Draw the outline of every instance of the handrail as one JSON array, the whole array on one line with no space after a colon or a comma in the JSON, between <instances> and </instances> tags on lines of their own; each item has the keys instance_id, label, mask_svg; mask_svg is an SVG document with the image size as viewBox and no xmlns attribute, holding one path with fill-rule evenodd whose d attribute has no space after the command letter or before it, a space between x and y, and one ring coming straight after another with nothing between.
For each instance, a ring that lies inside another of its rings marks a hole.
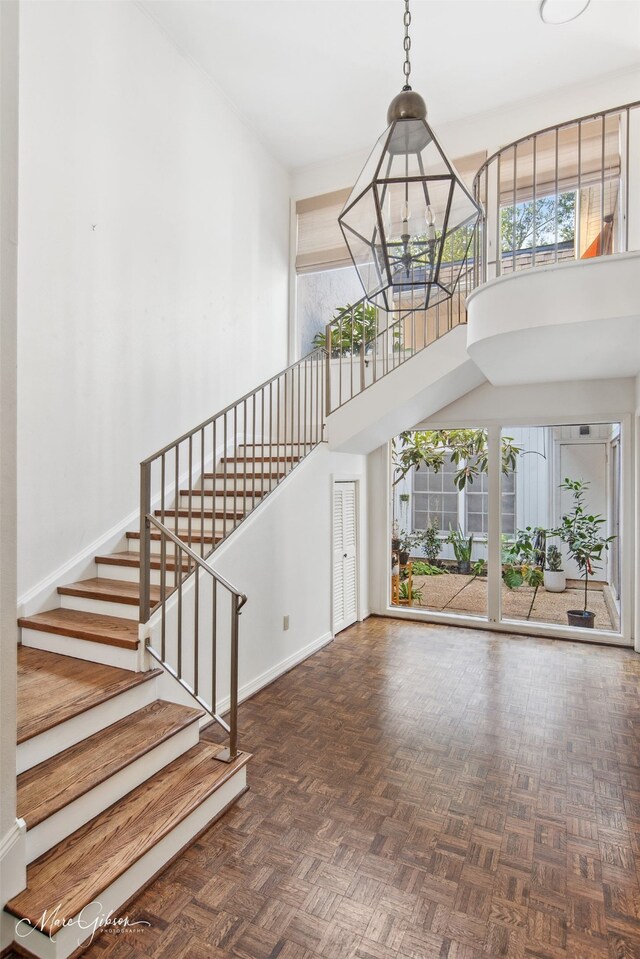
<instances>
[{"instance_id":1,"label":"handrail","mask_svg":"<svg viewBox=\"0 0 640 959\"><path fill-rule=\"evenodd\" d=\"M247 392L241 397L179 437L175 440L148 456L145 460L141 461L141 465L151 462L170 451L177 445L212 424L214 420L228 413L258 392L276 381L281 377L311 358L326 351L321 348L316 348L278 373L262 383L256 388Z\"/></svg>"},{"instance_id":2,"label":"handrail","mask_svg":"<svg viewBox=\"0 0 640 959\"><path fill-rule=\"evenodd\" d=\"M637 246L640 227L637 210L630 206L630 141L640 137L640 101L633 102L552 125L521 137L495 151L481 166L474 179L474 197L484 210L478 246L477 285L504 274L562 261L625 252ZM525 246L531 249L531 257L519 256ZM568 250L561 240L573 240L573 250Z\"/></svg>"},{"instance_id":3,"label":"handrail","mask_svg":"<svg viewBox=\"0 0 640 959\"><path fill-rule=\"evenodd\" d=\"M323 439L325 418L325 351L319 347L292 364L141 462L140 485L140 624L147 624L147 650L229 735L229 749L216 757L231 760L237 753L238 654L238 619L248 597L206 563L206 559ZM230 724L226 724L216 712L218 644L223 641L230 642ZM224 615L217 595L222 589L230 607L230 622L222 640L217 621ZM208 695L202 693L201 672L209 670ZM152 541L159 541L159 553L152 555ZM152 607L152 589L160 586ZM209 605L204 606L205 593L211 592ZM154 647L154 635L159 628L160 640ZM152 569L159 582L152 584Z\"/></svg>"},{"instance_id":4,"label":"handrail","mask_svg":"<svg viewBox=\"0 0 640 959\"><path fill-rule=\"evenodd\" d=\"M476 284L476 257L477 233L473 232L465 258L445 265L453 276L459 275L452 296L424 310L403 309L391 313L369 302L365 297L344 309L328 323L325 329L325 346L328 356L326 367L326 402L327 414L333 412L458 325L466 323L466 296Z\"/></svg>"},{"instance_id":5,"label":"handrail","mask_svg":"<svg viewBox=\"0 0 640 959\"><path fill-rule=\"evenodd\" d=\"M183 568L183 554L189 558L189 572L194 577L193 592L194 609L193 614L193 663L190 673L193 678L191 683L186 678L182 652L182 641L186 626L184 613L185 599L183 592L184 578L179 576L177 585L167 592L166 575L161 578L160 602L161 610L160 639L160 651L154 647L150 635L146 640L146 651L163 666L192 698L218 723L229 736L229 746L215 756L219 761L232 762L237 756L238 700L239 616L247 600L247 596L231 584L152 515L147 513L146 521L158 530L163 537L162 542L166 551L165 540L174 543L174 561L178 570ZM217 683L215 650L217 637L219 601L217 594L217 585L223 587L233 599L231 604L230 643L230 670L229 681L230 699L228 724L218 713L216 707ZM200 598L201 594L200 571L206 572L211 578L211 602L210 611L212 639L212 670L209 699L200 694L201 683L199 633L201 610ZM171 665L167 652L167 598L173 594L177 594L177 632L178 652L176 666ZM194 570L190 569L191 560L194 564Z\"/></svg>"},{"instance_id":6,"label":"handrail","mask_svg":"<svg viewBox=\"0 0 640 959\"><path fill-rule=\"evenodd\" d=\"M175 544L201 568L207 571L218 583L224 587L231 593L241 600L239 610L247 603L247 596L217 572L196 553L170 530L150 514L147 514L147 520L165 535L169 539Z\"/></svg>"},{"instance_id":7,"label":"handrail","mask_svg":"<svg viewBox=\"0 0 640 959\"><path fill-rule=\"evenodd\" d=\"M640 100L637 100L599 112L587 114L577 118L549 126L523 136L511 142L500 147L483 162L474 178L474 187L484 168L490 164L502 153L514 147L531 139L556 130L597 119L601 117L629 111L640 106Z\"/></svg>"}]
</instances>

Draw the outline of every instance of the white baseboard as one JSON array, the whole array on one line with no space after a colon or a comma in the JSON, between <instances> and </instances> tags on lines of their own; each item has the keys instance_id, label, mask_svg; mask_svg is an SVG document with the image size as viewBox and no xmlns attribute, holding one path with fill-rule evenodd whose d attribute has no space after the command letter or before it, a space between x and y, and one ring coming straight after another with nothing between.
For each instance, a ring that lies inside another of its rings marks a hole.
<instances>
[{"instance_id":1,"label":"white baseboard","mask_svg":"<svg viewBox=\"0 0 640 959\"><path fill-rule=\"evenodd\" d=\"M13 940L13 924L2 908L6 902L26 887L26 825L23 819L16 819L15 823L0 840L0 907L1 911L0 930L0 950L7 948Z\"/></svg>"},{"instance_id":2,"label":"white baseboard","mask_svg":"<svg viewBox=\"0 0 640 959\"><path fill-rule=\"evenodd\" d=\"M139 527L139 506L133 511L61 565L49 575L18 597L18 605L17 616L22 617L30 616L50 608L60 606L57 586L97 575L95 556L109 554L115 551L124 540L127 531ZM216 447L215 456L212 452L205 460L205 472L209 469L214 459L217 463L219 458L229 452L223 444ZM170 483L165 492L167 502L171 502L176 487ZM178 481L179 488L184 486L188 478L186 470ZM159 493L152 501L152 508L159 506ZM244 441L244 433L240 438Z\"/></svg>"},{"instance_id":3,"label":"white baseboard","mask_svg":"<svg viewBox=\"0 0 640 959\"><path fill-rule=\"evenodd\" d=\"M292 654L258 676L241 686L238 691L239 702L243 702L248 699L314 654L333 640L333 634L328 631L316 640ZM219 704L219 713L224 714L231 707L228 697Z\"/></svg>"}]
</instances>

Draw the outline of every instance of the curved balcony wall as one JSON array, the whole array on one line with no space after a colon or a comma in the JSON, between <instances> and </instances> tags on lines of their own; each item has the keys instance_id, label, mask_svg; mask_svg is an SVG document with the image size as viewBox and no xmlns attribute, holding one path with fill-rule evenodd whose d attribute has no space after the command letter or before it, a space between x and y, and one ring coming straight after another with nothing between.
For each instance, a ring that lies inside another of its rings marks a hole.
<instances>
[{"instance_id":1,"label":"curved balcony wall","mask_svg":"<svg viewBox=\"0 0 640 959\"><path fill-rule=\"evenodd\" d=\"M484 211L476 246L476 287L499 276L574 259L588 259L640 249L640 172L637 165L640 152L640 101L594 115L570 121L529 135L500 149L484 163L475 177L474 192Z\"/></svg>"}]
</instances>

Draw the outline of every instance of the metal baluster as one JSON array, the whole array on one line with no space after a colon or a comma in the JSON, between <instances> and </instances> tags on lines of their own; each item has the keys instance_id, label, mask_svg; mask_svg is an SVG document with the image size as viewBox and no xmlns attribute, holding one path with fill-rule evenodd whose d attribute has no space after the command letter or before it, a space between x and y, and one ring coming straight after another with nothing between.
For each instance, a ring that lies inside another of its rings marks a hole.
<instances>
[{"instance_id":1,"label":"metal baluster","mask_svg":"<svg viewBox=\"0 0 640 959\"><path fill-rule=\"evenodd\" d=\"M197 696L199 689L199 597L200 575L200 568L194 563L194 658L194 689Z\"/></svg>"},{"instance_id":2,"label":"metal baluster","mask_svg":"<svg viewBox=\"0 0 640 959\"><path fill-rule=\"evenodd\" d=\"M601 150L601 175L600 220L600 230L599 255L605 255L604 235L605 225L604 201L605 179L605 165L606 161L605 146L605 138L606 130L604 113L601 122L601 137L602 141Z\"/></svg>"},{"instance_id":3,"label":"metal baluster","mask_svg":"<svg viewBox=\"0 0 640 959\"><path fill-rule=\"evenodd\" d=\"M224 415L223 434L224 432L223 441L224 472L223 483L223 503L222 507L223 517L223 540L227 535L227 503L226 498L228 467L228 428L227 421L228 415L226 412ZM217 482L214 475L213 486L215 492ZM213 499L215 508L216 497L214 495Z\"/></svg>"},{"instance_id":4,"label":"metal baluster","mask_svg":"<svg viewBox=\"0 0 640 959\"><path fill-rule=\"evenodd\" d=\"M536 183L537 171L537 137L533 136L533 165L532 169L533 183L532 191L533 193L533 205L532 250L532 267L535 267L536 263L537 222L537 187Z\"/></svg>"},{"instance_id":5,"label":"metal baluster","mask_svg":"<svg viewBox=\"0 0 640 959\"><path fill-rule=\"evenodd\" d=\"M150 536L150 524L148 519L151 509L151 466L149 462L144 462L141 467L141 479L140 498L141 508L140 531L140 622L144 624L148 621L150 613L150 547L151 543Z\"/></svg>"},{"instance_id":6,"label":"metal baluster","mask_svg":"<svg viewBox=\"0 0 640 959\"><path fill-rule=\"evenodd\" d=\"M234 469L234 473L237 473L238 463L238 426L237 422L238 416L238 407L236 404L233 409L233 430L234 454L233 459ZM234 482L233 509L233 524L236 520L238 511L237 495L237 491L238 484L236 478Z\"/></svg>"},{"instance_id":7,"label":"metal baluster","mask_svg":"<svg viewBox=\"0 0 640 959\"><path fill-rule=\"evenodd\" d=\"M182 679L182 653L183 649L182 638L182 619L183 601L182 578L180 575L177 586L178 590L177 611L177 668L178 676ZM176 564L176 570L178 564L182 566L182 550L178 548L176 543L176 551L179 555Z\"/></svg>"},{"instance_id":8,"label":"metal baluster","mask_svg":"<svg viewBox=\"0 0 640 959\"><path fill-rule=\"evenodd\" d=\"M512 219L512 271L515 272L517 268L516 257L516 211L517 189L517 155L518 145L515 143L514 150L513 196ZM486 281L486 274L484 278Z\"/></svg>"},{"instance_id":9,"label":"metal baluster","mask_svg":"<svg viewBox=\"0 0 640 959\"><path fill-rule=\"evenodd\" d=\"M211 695L212 709L213 714L217 713L217 593L218 583L214 578L212 581L212 636L211 640L212 658L212 691Z\"/></svg>"},{"instance_id":10,"label":"metal baluster","mask_svg":"<svg viewBox=\"0 0 640 959\"><path fill-rule=\"evenodd\" d=\"M179 534L178 526L179 524L179 515L181 511L180 481L179 472L179 457L180 443L177 443L175 450L175 507L174 516L174 532L177 538ZM174 568L174 588L177 584L178 580L178 558L177 554L178 548L174 542L173 546Z\"/></svg>"},{"instance_id":11,"label":"metal baluster","mask_svg":"<svg viewBox=\"0 0 640 959\"><path fill-rule=\"evenodd\" d=\"M188 524L187 541L190 547L192 544L192 505L194 480L193 475L193 438L190 434L188 442L188 474L189 478L188 519ZM191 572L191 561L188 557L187 571ZM201 501L204 499L203 492L201 489Z\"/></svg>"}]
</instances>

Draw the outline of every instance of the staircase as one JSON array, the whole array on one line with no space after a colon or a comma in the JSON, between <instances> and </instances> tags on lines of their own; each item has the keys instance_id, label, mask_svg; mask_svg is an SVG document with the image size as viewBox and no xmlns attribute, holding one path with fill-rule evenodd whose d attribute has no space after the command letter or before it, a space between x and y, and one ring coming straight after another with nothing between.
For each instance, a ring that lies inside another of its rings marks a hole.
<instances>
[{"instance_id":1,"label":"staircase","mask_svg":"<svg viewBox=\"0 0 640 959\"><path fill-rule=\"evenodd\" d=\"M92 925L117 912L188 843L245 793L248 754L237 749L238 617L246 597L212 569L206 559L322 439L321 355L312 354L142 464L141 528L127 531L118 551L95 557L95 576L58 586L59 606L19 619L22 643L18 653L18 815L26 824L27 887L4 906L14 924L14 941L21 949L44 959L65 959L92 939ZM214 722L229 744L200 740L200 729ZM204 429L217 422L219 441L206 453ZM159 462L162 487L153 494L144 479L151 479L153 464ZM195 621L187 628L183 615L195 595ZM179 458L184 448L189 468L185 477ZM174 456L170 481L165 467L169 454ZM194 462L194 437L198 437L200 460ZM228 677L218 664L231 660ZM250 434L248 408L252 402L253 421Z\"/></svg>"}]
</instances>

